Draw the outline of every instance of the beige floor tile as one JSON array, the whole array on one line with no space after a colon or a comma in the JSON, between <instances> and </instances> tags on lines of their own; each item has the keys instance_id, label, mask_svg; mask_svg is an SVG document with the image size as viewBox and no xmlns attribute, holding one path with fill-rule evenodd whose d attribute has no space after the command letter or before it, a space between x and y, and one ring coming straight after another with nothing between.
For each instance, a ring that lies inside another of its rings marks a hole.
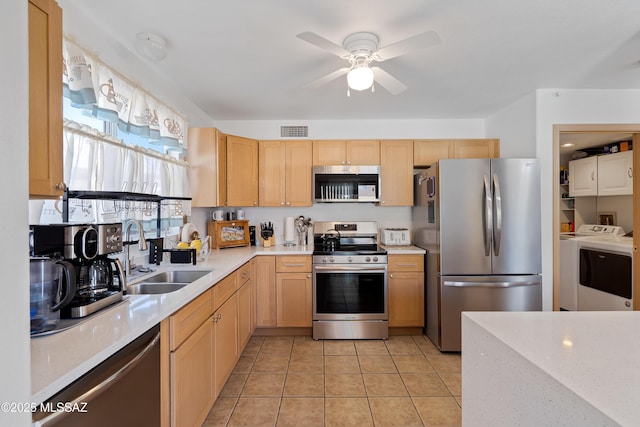
<instances>
[{"instance_id":1,"label":"beige floor tile","mask_svg":"<svg viewBox=\"0 0 640 427\"><path fill-rule=\"evenodd\" d=\"M385 344L383 340L359 340L355 342L356 351L358 356L365 355L390 355Z\"/></svg>"},{"instance_id":2,"label":"beige floor tile","mask_svg":"<svg viewBox=\"0 0 640 427\"><path fill-rule=\"evenodd\" d=\"M360 367L362 373L397 373L398 371L393 361L392 357L387 355L388 356L358 356Z\"/></svg>"},{"instance_id":3,"label":"beige floor tile","mask_svg":"<svg viewBox=\"0 0 640 427\"><path fill-rule=\"evenodd\" d=\"M461 355L457 354L428 354L427 358L433 367L438 373L445 372L462 372L461 361Z\"/></svg>"},{"instance_id":4,"label":"beige floor tile","mask_svg":"<svg viewBox=\"0 0 640 427\"><path fill-rule=\"evenodd\" d=\"M373 421L367 398L327 398L325 401L325 425L328 427L362 427L373 426Z\"/></svg>"},{"instance_id":5,"label":"beige floor tile","mask_svg":"<svg viewBox=\"0 0 640 427\"><path fill-rule=\"evenodd\" d=\"M324 357L321 355L295 354L295 353L291 355L289 365L288 372L299 372L320 373L324 372Z\"/></svg>"},{"instance_id":6,"label":"beige floor tile","mask_svg":"<svg viewBox=\"0 0 640 427\"><path fill-rule=\"evenodd\" d=\"M433 373L412 374L406 373L402 373L401 377L408 391L411 396L444 396L448 397L452 395L449 390L437 374Z\"/></svg>"},{"instance_id":7,"label":"beige floor tile","mask_svg":"<svg viewBox=\"0 0 640 427\"><path fill-rule=\"evenodd\" d=\"M241 395L244 397L253 396L281 396L282 394L286 374L282 373L250 373Z\"/></svg>"},{"instance_id":8,"label":"beige floor tile","mask_svg":"<svg viewBox=\"0 0 640 427\"><path fill-rule=\"evenodd\" d=\"M326 340L324 343L324 355L356 355L355 346L353 340Z\"/></svg>"},{"instance_id":9,"label":"beige floor tile","mask_svg":"<svg viewBox=\"0 0 640 427\"><path fill-rule=\"evenodd\" d=\"M233 372L238 373L246 373L250 372L253 366L254 362L257 356L253 354L248 355L240 355L239 359L234 368Z\"/></svg>"},{"instance_id":10,"label":"beige floor tile","mask_svg":"<svg viewBox=\"0 0 640 427\"><path fill-rule=\"evenodd\" d=\"M360 373L360 368L357 356L336 356L328 355L324 357L324 361L325 373Z\"/></svg>"},{"instance_id":11,"label":"beige floor tile","mask_svg":"<svg viewBox=\"0 0 640 427\"><path fill-rule=\"evenodd\" d=\"M265 354L261 352L257 357L254 363L253 362L252 372L281 372L286 373L288 368L290 355L286 354Z\"/></svg>"},{"instance_id":12,"label":"beige floor tile","mask_svg":"<svg viewBox=\"0 0 640 427\"><path fill-rule=\"evenodd\" d=\"M375 396L408 396L407 390L399 374L363 374L363 378L366 392L368 397Z\"/></svg>"},{"instance_id":13,"label":"beige floor tile","mask_svg":"<svg viewBox=\"0 0 640 427\"><path fill-rule=\"evenodd\" d=\"M432 427L456 427L462 425L462 411L453 397L414 397L413 401L425 425Z\"/></svg>"},{"instance_id":14,"label":"beige floor tile","mask_svg":"<svg viewBox=\"0 0 640 427\"><path fill-rule=\"evenodd\" d=\"M202 426L203 427L211 427L226 426L230 418L238 398L231 398L219 397L216 401L209 413Z\"/></svg>"},{"instance_id":15,"label":"beige floor tile","mask_svg":"<svg viewBox=\"0 0 640 427\"><path fill-rule=\"evenodd\" d=\"M318 373L288 373L285 381L284 396L324 397L324 374Z\"/></svg>"},{"instance_id":16,"label":"beige floor tile","mask_svg":"<svg viewBox=\"0 0 640 427\"><path fill-rule=\"evenodd\" d=\"M315 340L311 337L303 336L296 336L294 340L293 350L292 352L293 354L322 355L324 347L324 341L320 340Z\"/></svg>"},{"instance_id":17,"label":"beige floor tile","mask_svg":"<svg viewBox=\"0 0 640 427\"><path fill-rule=\"evenodd\" d=\"M412 400L408 397L375 397L369 399L371 410L373 414L374 422L376 426L399 426L403 427L416 426L423 426L422 422L413 404Z\"/></svg>"},{"instance_id":18,"label":"beige floor tile","mask_svg":"<svg viewBox=\"0 0 640 427\"><path fill-rule=\"evenodd\" d=\"M439 375L449 389L453 396L462 396L462 373L452 373L446 372L444 373L439 373Z\"/></svg>"},{"instance_id":19,"label":"beige floor tile","mask_svg":"<svg viewBox=\"0 0 640 427\"><path fill-rule=\"evenodd\" d=\"M325 397L361 397L366 396L361 374L343 374L325 374Z\"/></svg>"},{"instance_id":20,"label":"beige floor tile","mask_svg":"<svg viewBox=\"0 0 640 427\"><path fill-rule=\"evenodd\" d=\"M413 336L414 341L418 347L423 353L428 355L433 354L441 354L441 352L429 338L425 336Z\"/></svg>"},{"instance_id":21,"label":"beige floor tile","mask_svg":"<svg viewBox=\"0 0 640 427\"><path fill-rule=\"evenodd\" d=\"M249 373L232 373L221 391L219 396L230 397L236 397L240 395L248 377Z\"/></svg>"},{"instance_id":22,"label":"beige floor tile","mask_svg":"<svg viewBox=\"0 0 640 427\"><path fill-rule=\"evenodd\" d=\"M259 351L261 347L264 340L264 337L256 336L252 336L247 344L244 349L243 354L257 354Z\"/></svg>"},{"instance_id":23,"label":"beige floor tile","mask_svg":"<svg viewBox=\"0 0 640 427\"><path fill-rule=\"evenodd\" d=\"M405 336L391 336L385 343L388 350L390 354L395 355L422 354L420 350L411 337Z\"/></svg>"},{"instance_id":24,"label":"beige floor tile","mask_svg":"<svg viewBox=\"0 0 640 427\"><path fill-rule=\"evenodd\" d=\"M421 352L419 355L396 355L392 356L394 362L397 368L400 373L423 373L434 372L434 370L425 357Z\"/></svg>"},{"instance_id":25,"label":"beige floor tile","mask_svg":"<svg viewBox=\"0 0 640 427\"><path fill-rule=\"evenodd\" d=\"M296 398L284 397L281 403L276 426L281 427L320 427L324 426L324 398Z\"/></svg>"},{"instance_id":26,"label":"beige floor tile","mask_svg":"<svg viewBox=\"0 0 640 427\"><path fill-rule=\"evenodd\" d=\"M229 419L228 427L245 426L257 427L266 426L274 426L276 422L279 406L280 408L280 397L272 398L240 398L237 403L230 420Z\"/></svg>"},{"instance_id":27,"label":"beige floor tile","mask_svg":"<svg viewBox=\"0 0 640 427\"><path fill-rule=\"evenodd\" d=\"M290 336L278 336L274 337L268 336L270 337L265 337L260 350L260 354L290 354L293 346L293 341L294 337Z\"/></svg>"}]
</instances>

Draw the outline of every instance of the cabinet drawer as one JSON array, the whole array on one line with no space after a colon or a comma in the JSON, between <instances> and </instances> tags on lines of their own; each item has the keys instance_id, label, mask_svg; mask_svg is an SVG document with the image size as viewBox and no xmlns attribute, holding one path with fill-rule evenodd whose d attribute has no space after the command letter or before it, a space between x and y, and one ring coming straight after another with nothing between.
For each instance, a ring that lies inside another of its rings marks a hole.
<instances>
[{"instance_id":1,"label":"cabinet drawer","mask_svg":"<svg viewBox=\"0 0 640 427\"><path fill-rule=\"evenodd\" d=\"M388 271L424 271L424 255L421 254L417 255L388 255Z\"/></svg>"},{"instance_id":2,"label":"cabinet drawer","mask_svg":"<svg viewBox=\"0 0 640 427\"><path fill-rule=\"evenodd\" d=\"M213 303L214 311L218 309L228 298L234 294L237 289L237 270L230 274L223 279L219 282L213 287L214 295L214 301Z\"/></svg>"},{"instance_id":3,"label":"cabinet drawer","mask_svg":"<svg viewBox=\"0 0 640 427\"><path fill-rule=\"evenodd\" d=\"M292 256L276 256L276 272L312 272L311 263L311 256L305 256L296 255Z\"/></svg>"},{"instance_id":4,"label":"cabinet drawer","mask_svg":"<svg viewBox=\"0 0 640 427\"><path fill-rule=\"evenodd\" d=\"M250 261L248 262L242 266L237 270L238 282L238 288L239 288L247 282L253 278L252 275L253 270L252 270Z\"/></svg>"},{"instance_id":5,"label":"cabinet drawer","mask_svg":"<svg viewBox=\"0 0 640 427\"><path fill-rule=\"evenodd\" d=\"M209 289L170 317L170 347L171 351L177 349L184 341L188 337L213 313L213 289Z\"/></svg>"}]
</instances>

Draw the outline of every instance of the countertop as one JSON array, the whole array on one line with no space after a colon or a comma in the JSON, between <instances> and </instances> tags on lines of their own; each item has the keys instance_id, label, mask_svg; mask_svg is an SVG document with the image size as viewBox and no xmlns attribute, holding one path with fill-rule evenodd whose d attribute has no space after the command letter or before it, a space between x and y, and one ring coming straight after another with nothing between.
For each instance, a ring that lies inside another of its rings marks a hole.
<instances>
[{"instance_id":1,"label":"countertop","mask_svg":"<svg viewBox=\"0 0 640 427\"><path fill-rule=\"evenodd\" d=\"M463 399L467 402L465 394L465 370L480 370L482 365L495 372L487 372L484 378L496 377L497 382L515 383L528 377L520 369L515 377L509 378L509 360L521 359L536 372L526 384L512 384L510 389L515 395L521 389L530 402L522 405L540 405L534 413L540 416L563 417L571 408L566 405L561 408L557 404L559 414L553 415L554 405L562 400L572 400L572 405L593 410L593 417L580 421L580 425L636 425L640 419L640 370L636 368L640 357L640 312L528 312L524 313L504 312L468 312L463 315L468 326L468 336L463 334L464 339L469 338L469 347L463 342ZM476 354L467 354L467 349L474 351L483 347L475 344L490 341L504 345L515 353L513 357L507 355L511 351L501 351L492 358L486 346ZM535 399L535 383L543 377L551 379L543 389L545 398ZM486 409L497 412L508 411L505 394L495 397L500 407ZM610 421L603 424L595 423L599 413ZM562 397L554 398L548 390L553 387ZM482 399L486 398L487 384L483 383ZM586 418L584 408L576 414ZM465 366L465 359L470 364L475 366ZM487 400L481 403L486 406Z\"/></svg>"}]
</instances>

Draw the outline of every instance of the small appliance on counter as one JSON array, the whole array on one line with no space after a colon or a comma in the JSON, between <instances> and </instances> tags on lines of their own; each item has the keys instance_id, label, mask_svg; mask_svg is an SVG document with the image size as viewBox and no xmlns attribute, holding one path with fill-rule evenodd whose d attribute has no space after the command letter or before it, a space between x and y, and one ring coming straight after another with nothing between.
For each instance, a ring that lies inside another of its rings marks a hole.
<instances>
[{"instance_id":1,"label":"small appliance on counter","mask_svg":"<svg viewBox=\"0 0 640 427\"><path fill-rule=\"evenodd\" d=\"M407 228L383 228L380 232L381 244L388 246L407 246L411 244L410 230Z\"/></svg>"}]
</instances>

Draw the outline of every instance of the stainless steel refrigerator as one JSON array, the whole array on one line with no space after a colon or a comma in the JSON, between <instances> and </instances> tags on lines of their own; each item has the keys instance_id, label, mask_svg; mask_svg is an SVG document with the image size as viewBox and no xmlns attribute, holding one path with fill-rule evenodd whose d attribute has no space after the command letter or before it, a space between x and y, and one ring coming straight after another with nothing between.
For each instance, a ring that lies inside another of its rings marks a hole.
<instances>
[{"instance_id":1,"label":"stainless steel refrigerator","mask_svg":"<svg viewBox=\"0 0 640 427\"><path fill-rule=\"evenodd\" d=\"M414 191L414 206L412 210L414 244L427 250L425 274L425 328L427 336L443 351L461 351L461 312L466 311L533 311L542 309L540 202L540 167L538 159L445 159L415 174Z\"/></svg>"}]
</instances>

